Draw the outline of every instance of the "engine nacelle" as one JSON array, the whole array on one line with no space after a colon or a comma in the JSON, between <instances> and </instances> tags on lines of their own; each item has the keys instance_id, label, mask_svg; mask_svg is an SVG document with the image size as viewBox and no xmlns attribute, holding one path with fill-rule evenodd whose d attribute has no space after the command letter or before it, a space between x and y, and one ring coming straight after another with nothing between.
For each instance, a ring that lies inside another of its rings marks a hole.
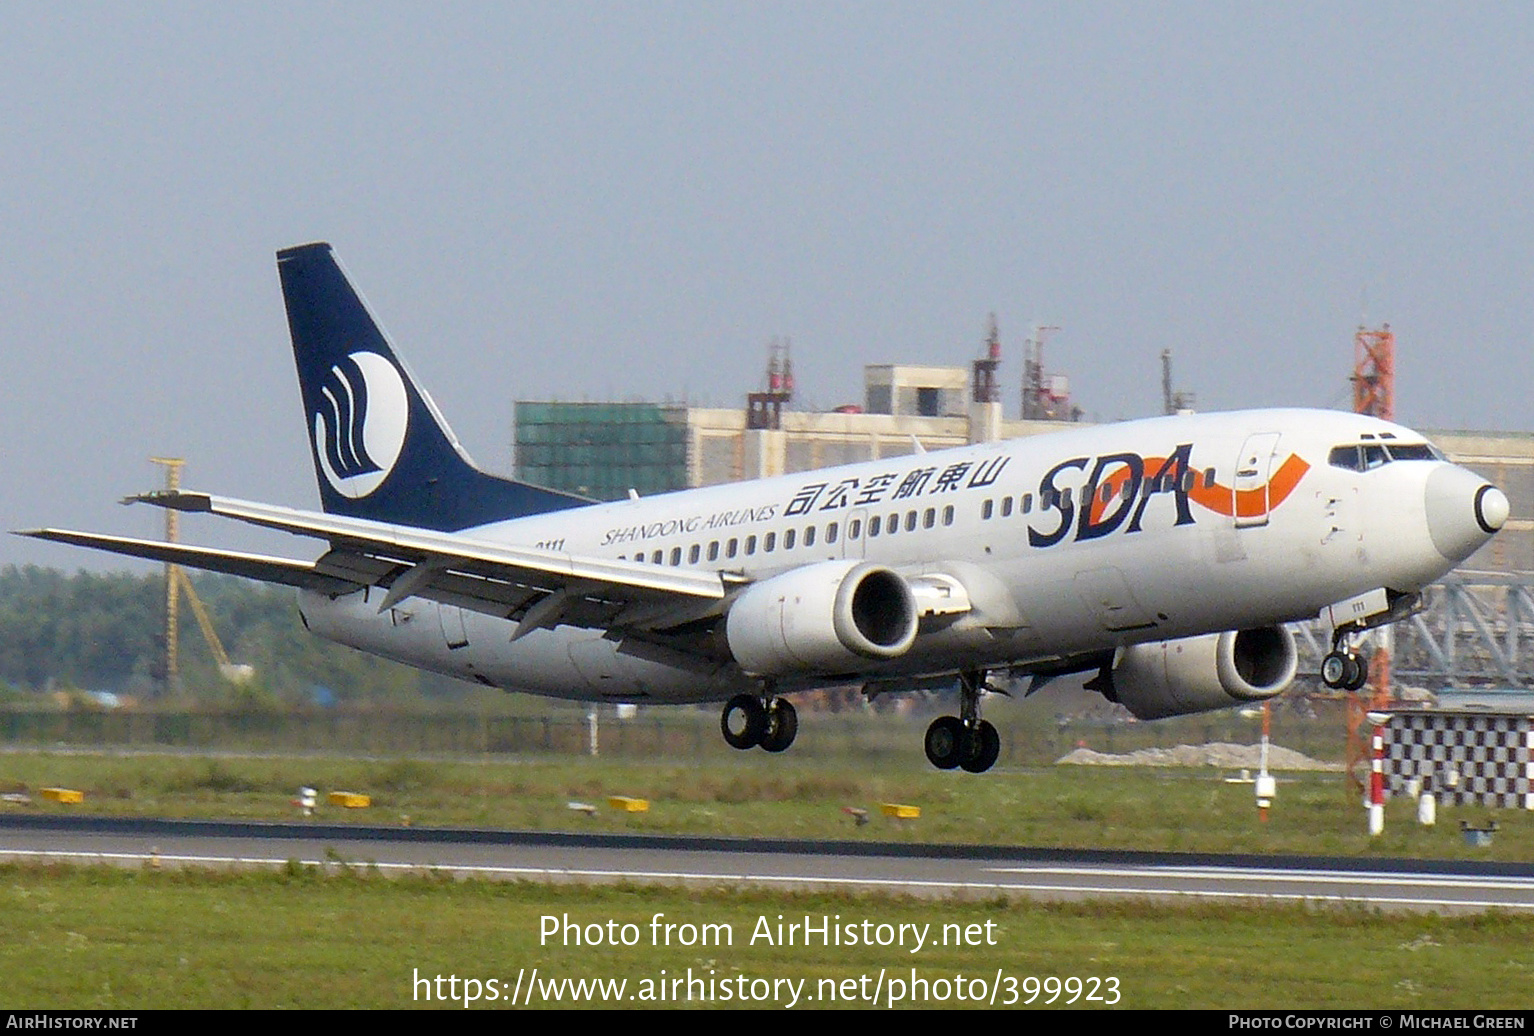
<instances>
[{"instance_id":1,"label":"engine nacelle","mask_svg":"<svg viewBox=\"0 0 1534 1036\"><path fill-rule=\"evenodd\" d=\"M747 587L732 603L726 617L726 640L732 656L746 673L762 676L810 673L838 674L857 670L865 661L895 658L907 651L916 637L918 620L915 597L905 579L889 568L855 560L821 562L787 572Z\"/></svg>"},{"instance_id":2,"label":"engine nacelle","mask_svg":"<svg viewBox=\"0 0 1534 1036\"><path fill-rule=\"evenodd\" d=\"M1122 651L1111 673L1111 696L1140 719L1154 719L1206 711L1273 697L1287 688L1296 674L1298 658L1294 636L1286 626L1274 626L1133 646Z\"/></svg>"}]
</instances>

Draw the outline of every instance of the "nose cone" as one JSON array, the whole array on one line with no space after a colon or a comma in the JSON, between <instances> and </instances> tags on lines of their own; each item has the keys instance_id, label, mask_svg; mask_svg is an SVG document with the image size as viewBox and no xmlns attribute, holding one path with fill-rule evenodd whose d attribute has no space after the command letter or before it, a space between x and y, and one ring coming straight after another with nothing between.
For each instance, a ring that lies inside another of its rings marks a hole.
<instances>
[{"instance_id":1,"label":"nose cone","mask_svg":"<svg viewBox=\"0 0 1534 1036\"><path fill-rule=\"evenodd\" d=\"M1426 485L1425 502L1428 529L1436 550L1450 561L1458 563L1469 557L1505 524L1510 510L1508 499L1503 492L1466 468L1444 465L1430 476Z\"/></svg>"}]
</instances>

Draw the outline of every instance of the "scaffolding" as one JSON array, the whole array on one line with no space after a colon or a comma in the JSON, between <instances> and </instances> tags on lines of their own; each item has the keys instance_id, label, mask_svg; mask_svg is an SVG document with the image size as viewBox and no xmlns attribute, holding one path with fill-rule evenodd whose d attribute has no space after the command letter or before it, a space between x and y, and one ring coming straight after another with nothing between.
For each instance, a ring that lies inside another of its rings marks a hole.
<instances>
[{"instance_id":1,"label":"scaffolding","mask_svg":"<svg viewBox=\"0 0 1534 1036\"><path fill-rule=\"evenodd\" d=\"M515 463L518 477L528 482L601 500L619 500L633 490L645 495L688 488L688 409L681 405L646 403L518 402L515 417Z\"/></svg>"}]
</instances>

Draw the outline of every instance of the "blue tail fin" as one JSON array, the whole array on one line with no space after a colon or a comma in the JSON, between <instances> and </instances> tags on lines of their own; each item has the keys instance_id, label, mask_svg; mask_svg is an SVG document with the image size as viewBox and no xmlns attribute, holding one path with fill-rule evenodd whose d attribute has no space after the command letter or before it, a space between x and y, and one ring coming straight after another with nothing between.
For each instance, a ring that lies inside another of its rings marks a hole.
<instances>
[{"instance_id":1,"label":"blue tail fin","mask_svg":"<svg viewBox=\"0 0 1534 1036\"><path fill-rule=\"evenodd\" d=\"M453 532L495 521L583 505L585 499L486 474L473 465L431 400L395 352L326 243L313 243L279 251L277 258L322 503L325 512Z\"/></svg>"}]
</instances>

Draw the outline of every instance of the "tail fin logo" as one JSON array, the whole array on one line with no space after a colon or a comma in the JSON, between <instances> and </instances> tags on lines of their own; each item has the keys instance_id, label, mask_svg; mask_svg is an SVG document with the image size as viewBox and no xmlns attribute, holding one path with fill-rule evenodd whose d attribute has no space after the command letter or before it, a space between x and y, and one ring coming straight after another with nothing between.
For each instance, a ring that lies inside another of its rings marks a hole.
<instances>
[{"instance_id":1,"label":"tail fin logo","mask_svg":"<svg viewBox=\"0 0 1534 1036\"><path fill-rule=\"evenodd\" d=\"M331 369L320 387L320 399L313 417L313 445L322 473L337 493L355 500L373 493L385 481L399 458L406 436L409 414L408 396L401 375L391 362L375 352L355 351Z\"/></svg>"}]
</instances>

